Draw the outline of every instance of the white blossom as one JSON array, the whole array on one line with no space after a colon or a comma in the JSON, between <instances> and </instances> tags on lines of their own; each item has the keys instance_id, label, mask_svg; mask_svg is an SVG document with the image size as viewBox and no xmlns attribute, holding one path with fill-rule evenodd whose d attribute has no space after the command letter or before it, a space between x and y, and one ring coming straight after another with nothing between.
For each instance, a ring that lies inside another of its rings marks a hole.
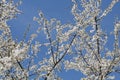
<instances>
[{"instance_id":1,"label":"white blossom","mask_svg":"<svg viewBox=\"0 0 120 80\"><path fill-rule=\"evenodd\" d=\"M29 79L40 80L62 80L62 79L59 75L59 74L63 69L67 71L72 69L80 72L84 75L86 75L80 80L112 80L116 79L115 75L110 76L112 73L119 72L120 64L120 55L119 38L120 26L120 22L119 20L115 22L114 27L114 48L110 50L105 49L110 47L105 45L107 44L105 43L109 42L107 38L108 38L107 33L105 33L101 26L101 22L104 16L105 17L111 11L114 6L120 0L112 0L109 6L102 12L101 6L102 4L102 0L83 0L79 1L75 0L72 0L73 4L71 11L74 17L74 21L72 24L70 23L63 24L58 20L54 18L50 19L47 19L44 15L42 11L39 12L39 17L34 17L33 20L37 22L40 25L36 31L36 32L31 34L29 40L24 40L16 41L18 40L12 38L12 32L10 27L7 22L16 17L16 15L20 13L20 11L16 7L20 4L14 3L14 0L1 0L0 3L0 80L25 80ZM37 41L36 41L35 37L41 39ZM80 10L79 4L83 8ZM42 39L40 35L42 34Z\"/></svg>"}]
</instances>

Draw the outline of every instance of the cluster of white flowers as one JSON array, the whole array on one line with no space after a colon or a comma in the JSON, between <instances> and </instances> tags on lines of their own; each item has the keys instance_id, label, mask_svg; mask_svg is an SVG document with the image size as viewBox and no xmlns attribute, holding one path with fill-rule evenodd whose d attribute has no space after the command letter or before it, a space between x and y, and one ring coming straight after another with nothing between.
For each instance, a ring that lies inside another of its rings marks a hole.
<instances>
[{"instance_id":1,"label":"cluster of white flowers","mask_svg":"<svg viewBox=\"0 0 120 80\"><path fill-rule=\"evenodd\" d=\"M9 1L3 0L1 1L0 2L0 21L6 21L11 19L15 17L17 13L18 14L20 11L16 8L17 4L16 6L12 0Z\"/></svg>"},{"instance_id":2,"label":"cluster of white flowers","mask_svg":"<svg viewBox=\"0 0 120 80\"><path fill-rule=\"evenodd\" d=\"M76 26L78 26L79 27L77 35L79 37L76 37L75 42L75 44L73 44L77 47L75 49L79 55L70 60L65 61L65 69L70 70L68 69L73 69L81 71L84 74L88 76L82 80L101 80L112 79L116 77L111 77L107 74L110 74L114 68L112 68L116 66L114 65L118 65L120 59L119 58L119 41L119 37L118 37L120 29L119 28L119 22L116 23L115 26L114 30L115 34L115 51L111 52L109 51L106 53L102 53L107 51L105 51L105 47L107 40L107 34L103 32L100 26L101 16L103 17L109 13L112 9L114 5L119 1L117 0L113 0L108 8L102 13L101 14L100 8L102 0L81 0L82 3L81 4L84 9L82 10L84 11L80 11L78 7L77 8L77 4L76 0L73 0L74 6L73 4L72 12L75 17L76 22ZM91 27L92 25L92 30L90 30L90 34L87 30L88 27ZM109 55L110 58L106 57L103 57L104 54ZM102 15L105 14L104 16ZM117 47L117 51L116 49ZM115 57L115 61L114 59ZM110 57L111 56L113 57Z\"/></svg>"},{"instance_id":3,"label":"cluster of white flowers","mask_svg":"<svg viewBox=\"0 0 120 80\"><path fill-rule=\"evenodd\" d=\"M107 9L105 9L101 16L101 18L105 16L111 11L114 6L119 0L112 0L111 4L109 5Z\"/></svg>"},{"instance_id":4,"label":"cluster of white flowers","mask_svg":"<svg viewBox=\"0 0 120 80\"><path fill-rule=\"evenodd\" d=\"M48 46L48 55L50 55L49 59L51 59L45 63L47 64L52 63L53 66L51 70L49 67L49 66L44 64L43 67L44 65L46 69L50 69L50 72L48 72L44 69L41 70L43 70L48 74L46 79L45 80L53 79L53 77L50 78L50 76L57 68L57 71L60 67L59 63L60 64L64 64L65 69L67 70L72 69L80 71L85 75L88 77L82 79L85 80L94 80L92 79L99 80L112 79L116 77L113 77L109 76L109 75L114 68L111 68L115 65L119 63L118 55L116 59L117 60L112 60L115 58L113 54L111 53L117 54L115 53L117 52L108 53L110 54L106 53L104 54L109 55L104 57L103 56L103 52L107 52L105 51L105 47L107 40L107 34L103 32L103 31L100 26L102 26L99 24L102 18L110 12L112 8L118 1L119 0L113 0L108 8L103 12L102 12L100 8L102 1L103 0L81 0L81 4L83 8L83 11L79 10L77 1L76 0L72 0L73 4L72 11L72 13L74 16L76 23L75 25L67 24L62 25L59 21L56 21L56 19L47 20L44 16L42 12L39 13L40 18L34 18L39 24L43 26L43 29L41 28L38 29L43 30L44 30L46 35L49 42L46 44L50 44L46 46ZM74 54L74 53L78 55L74 57L73 57L69 60L64 60L64 58L68 53L72 53L72 57ZM114 26L118 26L114 29L119 32L119 28L118 30L119 23L118 23ZM54 36L54 38L52 37L52 33L56 33ZM112 56L109 60L108 56L112 54ZM90 27L92 27L91 29L87 29ZM64 63L60 63L63 61L64 61ZM44 59L43 62L45 62ZM114 62L116 63L111 63Z\"/></svg>"},{"instance_id":5,"label":"cluster of white flowers","mask_svg":"<svg viewBox=\"0 0 120 80\"><path fill-rule=\"evenodd\" d=\"M21 62L22 61L25 59L27 59L27 55L29 47L30 46L26 44L28 43L20 42L16 42L16 41L12 39L12 36L10 28L7 23L10 20L16 17L17 13L18 15L20 11L17 8L17 7L19 4L20 3L16 4L12 1L14 0L1 0L0 3L0 77L1 75L0 79L10 80L11 79L15 78L15 76L19 78L18 79L22 78L23 76L20 74L24 74L24 71L22 71ZM11 71L12 70L14 71ZM20 76L22 77L19 77Z\"/></svg>"},{"instance_id":6,"label":"cluster of white flowers","mask_svg":"<svg viewBox=\"0 0 120 80\"><path fill-rule=\"evenodd\" d=\"M73 4L72 11L71 11L74 16L75 20L75 24L61 24L61 22L55 19L54 18L49 20L45 18L45 17L41 10L39 13L39 18L35 17L33 18L40 26L36 31L36 33L33 33L28 41L21 41L19 42L15 40L13 40L10 28L6 22L12 19L20 12L17 8L18 4L15 4L13 0L1 0L0 3L0 79L5 80L20 80L33 79L38 80L42 79L47 80L62 80L57 74L64 68L65 70L69 70L71 69L76 70L81 72L86 76L85 78L81 78L81 80L111 80L115 79L115 76L110 76L109 74L113 72L117 72L119 70L120 64L120 56L119 39L120 23L119 21L115 23L114 33L115 37L114 49L106 51L105 48L107 40L107 34L103 31L101 27L100 22L102 19L104 17L111 11L113 7L119 0L112 0L111 4L102 12L100 7L101 7L102 0L81 0L81 5L83 9L84 10L79 10L79 2L78 0L78 4L76 0L72 0ZM45 41L41 42L37 41L34 42L35 38L40 36L37 34L41 34L42 32L44 37L45 35ZM46 57L42 59L41 58L40 54L37 53L43 53ZM42 47L45 47L45 51L42 51ZM65 57L68 56L68 58Z\"/></svg>"},{"instance_id":7,"label":"cluster of white flowers","mask_svg":"<svg viewBox=\"0 0 120 80\"><path fill-rule=\"evenodd\" d=\"M120 21L118 22L116 22L114 30L114 34L117 35L118 35L118 33L120 30Z\"/></svg>"}]
</instances>

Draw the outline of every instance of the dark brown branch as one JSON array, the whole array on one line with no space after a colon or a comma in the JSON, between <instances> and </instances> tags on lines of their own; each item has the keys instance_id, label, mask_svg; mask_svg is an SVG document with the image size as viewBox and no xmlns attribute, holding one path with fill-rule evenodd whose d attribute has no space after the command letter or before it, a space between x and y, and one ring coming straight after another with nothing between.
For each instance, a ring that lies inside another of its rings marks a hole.
<instances>
[{"instance_id":1,"label":"dark brown branch","mask_svg":"<svg viewBox=\"0 0 120 80\"><path fill-rule=\"evenodd\" d=\"M18 65L19 65L22 70L24 69L20 62L17 60Z\"/></svg>"},{"instance_id":2,"label":"dark brown branch","mask_svg":"<svg viewBox=\"0 0 120 80\"><path fill-rule=\"evenodd\" d=\"M48 77L54 69L61 60L62 62L62 60L65 56L70 48L74 40L77 35L76 33L73 37L73 38L70 43L69 46L63 54L61 58L56 62L50 71L47 75ZM44 80L47 80L47 78L46 76Z\"/></svg>"},{"instance_id":3,"label":"dark brown branch","mask_svg":"<svg viewBox=\"0 0 120 80\"><path fill-rule=\"evenodd\" d=\"M95 24L97 35L97 42L96 40L97 44L97 55L96 56L99 62L100 63L101 63L100 56L100 41L98 36L100 36L98 31L99 31L98 27L98 23L97 16L95 18L95 23L97 24ZM98 75L101 75L102 74L101 65L99 66L100 70L100 74Z\"/></svg>"},{"instance_id":4,"label":"dark brown branch","mask_svg":"<svg viewBox=\"0 0 120 80\"><path fill-rule=\"evenodd\" d=\"M93 71L96 70L96 69L87 62L82 53L82 51L79 51L81 55L83 60L87 66L91 66L89 67L93 73L97 76L95 72Z\"/></svg>"},{"instance_id":5,"label":"dark brown branch","mask_svg":"<svg viewBox=\"0 0 120 80\"><path fill-rule=\"evenodd\" d=\"M54 58L55 60L54 53L52 43L51 35L50 34L48 29L46 25L45 26L46 30L49 42L50 42L50 48L53 60L53 61L55 65L55 61Z\"/></svg>"}]
</instances>

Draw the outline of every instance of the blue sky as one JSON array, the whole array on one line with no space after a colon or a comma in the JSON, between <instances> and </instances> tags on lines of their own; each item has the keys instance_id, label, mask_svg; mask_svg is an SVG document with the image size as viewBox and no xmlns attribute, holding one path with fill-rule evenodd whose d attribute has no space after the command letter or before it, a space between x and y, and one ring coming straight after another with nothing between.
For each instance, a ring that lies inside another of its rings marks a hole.
<instances>
[{"instance_id":1,"label":"blue sky","mask_svg":"<svg viewBox=\"0 0 120 80\"><path fill-rule=\"evenodd\" d=\"M36 26L34 20L33 22L33 17L36 16L38 16L38 13L40 9L44 14L47 19L56 18L59 20L61 20L62 23L71 22L74 20L72 19L73 17L71 13L71 4L72 6L71 0L63 0L65 1L59 0L42 0L36 1L32 0L28 1L29 0L23 0L23 2L21 6L19 6L19 8L23 13L19 15L18 15L17 19L12 20L10 24L11 26L12 24L12 27L13 31L17 31L15 32L18 36L20 32L21 34L23 33L18 31L22 30L24 31L26 27L30 24L32 28L33 26L35 31L37 26L38 27L37 23Z\"/></svg>"},{"instance_id":2,"label":"blue sky","mask_svg":"<svg viewBox=\"0 0 120 80\"><path fill-rule=\"evenodd\" d=\"M18 38L18 40L21 40L23 38L23 34L26 28L30 23L31 26L30 33L35 32L37 28L39 25L35 22L33 21L33 17L38 15L39 10L41 10L44 14L47 19L54 18L58 19L59 21L60 19L63 24L65 23L69 23L69 22L73 23L73 17L71 13L71 9L72 5L71 0L23 0L23 2L19 7L19 8L23 13L19 15L18 15L17 19L15 19L9 22L10 27L11 25L12 33L14 38ZM119 3L114 6L116 7L114 7L112 12L108 14L109 15L105 17L102 22L102 26L103 30L106 30L104 31L109 32L113 30L113 26L115 19L115 17L118 17L120 20L120 1ZM61 72L60 76L64 78L64 80L79 80L82 75L83 77L83 75L76 71L76 73L72 70L67 72L63 71ZM112 0L103 0L103 2L102 9L106 8L108 5ZM112 37L110 37L109 40L112 41L107 44L109 46L110 50L111 48L113 41L114 40L110 40L114 38ZM116 75L118 75L117 73ZM116 77L119 77L120 78L119 76Z\"/></svg>"},{"instance_id":3,"label":"blue sky","mask_svg":"<svg viewBox=\"0 0 120 80\"><path fill-rule=\"evenodd\" d=\"M71 14L71 10L72 4L71 0L35 0L37 1L33 0L23 0L23 2L19 7L19 8L23 13L19 15L18 15L17 19L12 20L10 23L10 24L12 27L13 31L16 31L17 33L15 35L17 34L18 36L20 32L21 34L23 33L18 31L22 30L24 31L29 24L36 29L35 27L39 26L36 23L36 26L34 20L33 22L33 17L36 16L38 16L38 13L40 9L44 14L47 19L54 18L59 19L57 20L61 20L62 23L66 23L73 22L73 15ZM115 20L116 15L118 17L120 17L120 12L119 8L120 4L119 2L113 9L113 11L103 19L102 23L103 29L110 31L113 29L113 24ZM112 0L103 0L103 2L102 9L106 8L108 5Z\"/></svg>"}]
</instances>

